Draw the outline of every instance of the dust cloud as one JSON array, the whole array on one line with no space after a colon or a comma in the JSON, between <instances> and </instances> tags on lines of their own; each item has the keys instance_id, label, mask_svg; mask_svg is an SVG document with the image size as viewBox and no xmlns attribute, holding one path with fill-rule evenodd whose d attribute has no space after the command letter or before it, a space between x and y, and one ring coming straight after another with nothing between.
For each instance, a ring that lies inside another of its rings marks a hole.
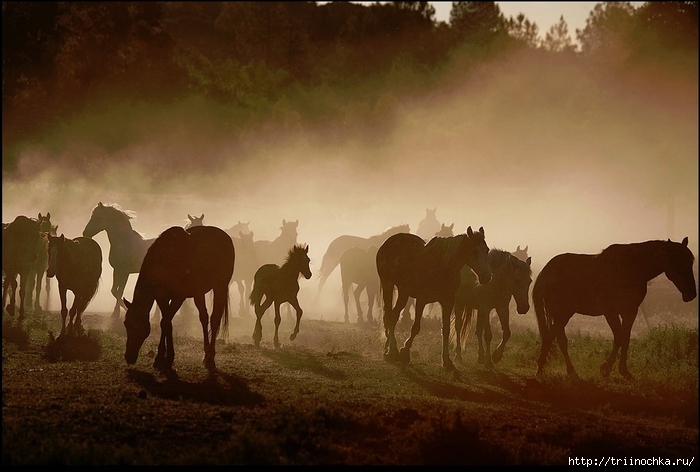
<instances>
[{"instance_id":1,"label":"dust cloud","mask_svg":"<svg viewBox=\"0 0 700 472\"><path fill-rule=\"evenodd\" d=\"M275 239L283 220L299 220L298 241L309 245L313 273L318 271L327 245L340 234L370 236L405 222L415 231L427 208L436 208L439 221L455 225L455 233L484 226L489 246L510 250L528 245L535 271L560 252L596 253L610 244L689 236L692 252L698 255L698 142L697 83L643 71L621 74L605 73L579 61L551 63L525 55L494 62L466 75L456 69L427 95L406 97L397 92L382 124L370 133L358 130L353 123L326 124L322 131L287 125L283 133L272 123L245 135L231 132L206 111L206 101L176 103L133 126L133 141L108 152L81 134L60 149L27 148L16 173L3 176L3 222L16 216L50 212L53 222L66 237L80 236L96 203L115 203L138 214L131 225L149 239L170 226L187 224L187 215L205 214L204 223L227 229L239 222L249 222L256 239ZM319 279L301 280L300 299L306 318L333 320L343 319L339 269L335 269L318 303L314 303ZM107 261L109 242L103 232L95 237L103 249L104 266L99 294L87 311L110 312L115 302L110 293L113 272ZM131 275L124 296L131 297L137 275ZM237 290L233 286L231 306L237 316Z\"/></svg>"}]
</instances>

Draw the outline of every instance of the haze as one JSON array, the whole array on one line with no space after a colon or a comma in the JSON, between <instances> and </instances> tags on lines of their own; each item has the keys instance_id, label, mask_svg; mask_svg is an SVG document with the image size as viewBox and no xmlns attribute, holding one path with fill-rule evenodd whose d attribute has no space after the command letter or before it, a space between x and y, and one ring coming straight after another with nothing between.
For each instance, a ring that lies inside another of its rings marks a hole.
<instances>
[{"instance_id":1,"label":"haze","mask_svg":"<svg viewBox=\"0 0 700 472\"><path fill-rule=\"evenodd\" d=\"M11 221L16 216L50 212L53 221L68 238L80 235L96 203L115 203L138 214L131 225L147 237L154 237L169 226L187 224L187 215L205 214L205 223L227 229L240 221L249 222L256 239L275 239L283 219L299 221L299 242L309 244L314 276L329 243L340 234L371 236L391 226L408 222L414 232L428 208L437 208L437 218L460 232L483 226L489 246L510 250L527 245L536 270L560 252L596 253L610 244L689 236L692 251L698 255L698 144L697 83L640 73L617 84L596 74L594 67L530 65L531 56L522 55L481 67L467 77L455 69L439 87L424 97L405 98L397 91L394 103L386 103L392 117L371 133L328 123L327 129L280 134L272 123L245 137L229 135L209 110L210 103L187 101L168 110L142 110L153 119L134 126L133 144L109 154L76 137L70 147L59 151L35 148L22 157L18 174L3 176L3 222ZM334 271L318 304L312 303L319 279L301 280L300 299L307 318L343 319L339 270ZM87 312L110 312L115 302L110 294L112 271L107 262L109 243L104 232L95 238L103 248L104 266L99 294ZM124 295L131 298L136 275L131 275ZM237 291L232 286L232 306L237 315ZM333 139L318 139L326 133L335 135ZM90 115L78 119L89 123Z\"/></svg>"}]
</instances>

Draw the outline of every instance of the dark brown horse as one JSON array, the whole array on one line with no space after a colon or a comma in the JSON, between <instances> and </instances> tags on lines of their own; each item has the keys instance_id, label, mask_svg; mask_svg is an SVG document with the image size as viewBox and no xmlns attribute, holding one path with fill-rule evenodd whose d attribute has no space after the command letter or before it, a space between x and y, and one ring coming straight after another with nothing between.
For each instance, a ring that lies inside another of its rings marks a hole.
<instances>
[{"instance_id":1,"label":"dark brown horse","mask_svg":"<svg viewBox=\"0 0 700 472\"><path fill-rule=\"evenodd\" d=\"M362 324L363 320L363 312L360 301L360 296L364 290L367 295L367 322L374 322L372 314L376 295L379 289L379 278L376 267L376 256L378 249L376 246L371 246L365 249L354 247L345 251L340 260L340 267L345 315L344 319L346 323L349 322L348 306L350 289L354 285L355 287L353 292L357 311L357 322Z\"/></svg>"},{"instance_id":2,"label":"dark brown horse","mask_svg":"<svg viewBox=\"0 0 700 472\"><path fill-rule=\"evenodd\" d=\"M296 322L294 330L289 339L294 341L299 331L299 326L303 311L299 304L297 297L299 290L298 278L301 274L308 280L312 274L309 266L310 262L308 255L309 246L294 245L288 252L286 261L280 267L276 264L264 264L255 272L253 289L249 298L251 305L255 306L256 322L253 337L256 346L258 347L262 338L262 328L261 319L268 308L274 304L275 317L274 322L275 326L274 341L275 348L280 348L278 330L281 322L280 307L282 303L288 303L296 310Z\"/></svg>"},{"instance_id":3,"label":"dark brown horse","mask_svg":"<svg viewBox=\"0 0 700 472\"><path fill-rule=\"evenodd\" d=\"M511 335L509 324L509 307L511 299L515 300L518 313L525 314L530 310L529 289L532 281L531 258L522 261L509 252L494 248L489 251L488 260L493 279L485 285L479 283L476 276L468 266L463 267L461 273L461 283L456 295L455 306L456 357L461 360L461 345L469 332L475 313L476 315L476 335L478 342L478 362L489 368L501 360L506 345ZM492 336L489 314L495 309L503 332L501 341L492 354L490 347Z\"/></svg>"},{"instance_id":4,"label":"dark brown horse","mask_svg":"<svg viewBox=\"0 0 700 472\"><path fill-rule=\"evenodd\" d=\"M2 266L5 277L3 284L3 305L7 297L9 289L9 302L5 310L14 317L16 308L19 305L19 318L23 320L25 312L25 300L27 284L31 268L37 259L37 250L40 246L41 241L39 220L21 215L16 217L13 221L3 228L2 249L3 249ZM19 304L16 300L18 284L17 277L19 277Z\"/></svg>"},{"instance_id":5,"label":"dark brown horse","mask_svg":"<svg viewBox=\"0 0 700 472\"><path fill-rule=\"evenodd\" d=\"M613 349L600 368L601 375L608 377L620 351L619 373L626 378L631 378L627 363L631 329L637 315L639 307L647 294L647 282L663 273L673 283L681 294L684 302L692 301L697 295L697 288L693 270L694 256L688 246L687 236L681 243L670 241L654 240L637 243L611 245L596 255L568 253L556 255L546 264L538 276L533 288L533 302L541 338L541 350L537 365L537 377L542 376L551 344L556 338L570 376L577 376L569 357L565 327L575 313L591 316L604 316L613 333Z\"/></svg>"},{"instance_id":6,"label":"dark brown horse","mask_svg":"<svg viewBox=\"0 0 700 472\"><path fill-rule=\"evenodd\" d=\"M383 302L383 319L386 337L385 350L385 359L392 361L410 362L410 349L414 339L420 331L420 323L424 307L428 303L437 302L441 304L442 318L442 366L448 370L455 369L449 354L450 323L454 305L455 295L460 282L460 272L465 263L476 272L481 283L489 283L491 276L487 259L489 249L486 243L483 227L476 233L468 226L467 233L447 238L434 238L427 244L419 236L408 233L403 233L392 236L379 248L376 259L377 269L380 279ZM411 296L416 299L416 314L410 335L399 352L395 335L395 328L401 311ZM394 287L398 289L398 297L395 306L393 302Z\"/></svg>"},{"instance_id":7,"label":"dark brown horse","mask_svg":"<svg viewBox=\"0 0 700 472\"><path fill-rule=\"evenodd\" d=\"M40 227L40 239L37 248L37 258L31 267L28 278L25 310L32 310L36 313L42 313L43 309L40 302L42 286L48 265L48 234L56 236L58 226L51 223L50 218L50 212L43 216L40 212L38 216ZM50 284L48 278L46 281L46 298L48 302Z\"/></svg>"},{"instance_id":8,"label":"dark brown horse","mask_svg":"<svg viewBox=\"0 0 700 472\"><path fill-rule=\"evenodd\" d=\"M228 330L229 298L229 286L235 265L235 250L230 236L224 230L211 226L196 226L187 230L179 226L174 226L161 233L148 250L143 260L134 291L133 303L123 300L127 308L124 323L127 334L125 360L130 366L136 362L141 346L150 333L149 313L155 300L161 312L161 333L158 351L153 364L154 368L165 371L171 371L175 355L173 340L172 320L186 298L193 298L198 311L204 339L204 365L211 372L215 372L215 342L221 326L225 337ZM210 317L206 306L205 295L213 289L213 307Z\"/></svg>"},{"instance_id":9,"label":"dark brown horse","mask_svg":"<svg viewBox=\"0 0 700 472\"><path fill-rule=\"evenodd\" d=\"M47 278L57 278L61 306L62 328L61 333L76 334L82 334L81 316L97 292L102 269L102 253L99 244L90 238L82 237L67 240L62 233L61 237L48 235L48 259ZM74 298L69 312L67 305L67 291L72 291ZM65 320L70 313L68 327Z\"/></svg>"},{"instance_id":10,"label":"dark brown horse","mask_svg":"<svg viewBox=\"0 0 700 472\"><path fill-rule=\"evenodd\" d=\"M93 209L90 218L83 231L83 236L91 238L101 231L106 231L110 244L108 260L113 269L113 279L111 292L115 299L115 305L112 315L115 319L119 317L122 305L122 296L130 274L138 273L147 250L155 239L147 239L132 228L131 219L136 216L132 211L124 210L115 204L105 205L100 201Z\"/></svg>"}]
</instances>

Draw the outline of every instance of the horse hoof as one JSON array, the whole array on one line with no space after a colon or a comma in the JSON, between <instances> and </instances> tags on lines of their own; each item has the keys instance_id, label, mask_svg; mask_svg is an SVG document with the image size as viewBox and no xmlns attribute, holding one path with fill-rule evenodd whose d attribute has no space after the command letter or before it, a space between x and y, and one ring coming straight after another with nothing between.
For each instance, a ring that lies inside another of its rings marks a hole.
<instances>
[{"instance_id":1,"label":"horse hoof","mask_svg":"<svg viewBox=\"0 0 700 472\"><path fill-rule=\"evenodd\" d=\"M291 334L289 339L292 341L294 341L297 335L297 333L293 333Z\"/></svg>"},{"instance_id":2,"label":"horse hoof","mask_svg":"<svg viewBox=\"0 0 700 472\"><path fill-rule=\"evenodd\" d=\"M410 350L406 348L402 348L399 352L399 360L404 364L409 364L410 362Z\"/></svg>"},{"instance_id":3,"label":"horse hoof","mask_svg":"<svg viewBox=\"0 0 700 472\"><path fill-rule=\"evenodd\" d=\"M502 352L494 352L492 356L492 359L493 363L498 363L501 359L502 361L503 354Z\"/></svg>"},{"instance_id":4,"label":"horse hoof","mask_svg":"<svg viewBox=\"0 0 700 472\"><path fill-rule=\"evenodd\" d=\"M607 364L603 364L600 368L600 373L602 377L607 378L608 378L611 372L612 368L612 366Z\"/></svg>"},{"instance_id":5,"label":"horse hoof","mask_svg":"<svg viewBox=\"0 0 700 472\"><path fill-rule=\"evenodd\" d=\"M443 362L443 368L448 371L455 371L456 369L456 368L453 362L449 360Z\"/></svg>"}]
</instances>

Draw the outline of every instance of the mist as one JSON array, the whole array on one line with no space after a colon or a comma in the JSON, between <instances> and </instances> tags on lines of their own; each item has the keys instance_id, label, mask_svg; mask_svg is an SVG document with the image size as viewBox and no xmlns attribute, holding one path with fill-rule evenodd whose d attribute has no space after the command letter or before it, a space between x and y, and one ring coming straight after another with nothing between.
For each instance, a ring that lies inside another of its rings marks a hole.
<instances>
[{"instance_id":1,"label":"mist","mask_svg":"<svg viewBox=\"0 0 700 472\"><path fill-rule=\"evenodd\" d=\"M257 239L275 239L283 220L299 220L298 243L308 244L315 276L329 243L342 233L368 237L405 222L415 231L427 208L437 208L437 219L455 226L455 234L484 227L488 246L510 250L528 245L535 272L552 257L563 252L596 253L611 244L688 236L693 254L698 255L698 146L697 83L641 70L625 74L603 73L590 64L544 62L524 53L492 62L466 74L455 67L436 88L421 96L405 97L398 92L387 106L386 121L370 132L353 122L327 123L317 130L304 125L279 127L269 122L245 135L231 132L209 110L218 106L208 101L184 101L154 110L142 109L144 118L134 123L118 122L120 115L107 108L79 117L62 131L64 146L26 148L16 173L3 175L3 222L12 221L15 216L50 212L59 233L71 238L80 236L96 203L115 203L137 214L132 227L149 239L171 226L187 224L187 215L205 215L204 223L227 229L239 222L248 222ZM338 268L327 282L319 303L313 303L319 280L300 280L300 300L306 318L333 320L344 318ZM91 143L89 132L74 133L77 121L89 122L94 118L130 129L134 140L113 149ZM115 302L110 293L112 270L108 263L109 242L103 232L95 237L102 247L104 262L100 290L87 312L111 312ZM131 274L124 296L131 298L137 275ZM232 307L237 315L237 290L232 286ZM58 307L57 298L51 300L51 310Z\"/></svg>"}]
</instances>

